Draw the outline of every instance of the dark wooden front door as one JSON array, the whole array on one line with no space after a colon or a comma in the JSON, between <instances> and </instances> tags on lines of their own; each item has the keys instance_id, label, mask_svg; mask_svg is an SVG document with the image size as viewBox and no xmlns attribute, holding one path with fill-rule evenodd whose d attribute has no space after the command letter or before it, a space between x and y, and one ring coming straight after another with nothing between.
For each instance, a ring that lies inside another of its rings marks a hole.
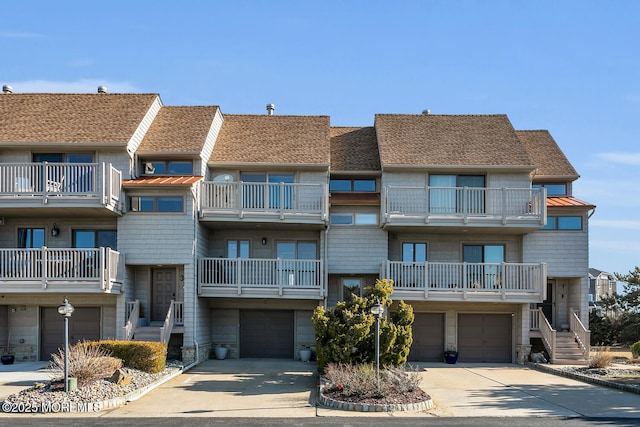
<instances>
[{"instance_id":1,"label":"dark wooden front door","mask_svg":"<svg viewBox=\"0 0 640 427\"><path fill-rule=\"evenodd\" d=\"M151 321L164 321L172 299L175 299L176 289L176 273L175 269L152 269L152 300Z\"/></svg>"}]
</instances>

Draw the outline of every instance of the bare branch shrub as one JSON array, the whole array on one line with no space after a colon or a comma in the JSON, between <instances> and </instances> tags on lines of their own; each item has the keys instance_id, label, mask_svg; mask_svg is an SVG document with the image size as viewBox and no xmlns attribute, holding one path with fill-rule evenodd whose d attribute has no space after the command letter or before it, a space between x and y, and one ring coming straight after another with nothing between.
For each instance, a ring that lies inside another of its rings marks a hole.
<instances>
[{"instance_id":1,"label":"bare branch shrub","mask_svg":"<svg viewBox=\"0 0 640 427\"><path fill-rule=\"evenodd\" d=\"M376 388L375 367L371 364L360 364L354 365L329 363L326 367L324 376L326 383L324 388L328 391L340 390L345 396L353 396L370 397L410 392L417 389L421 380L420 374L417 368L402 366L381 368L380 373L380 391Z\"/></svg>"},{"instance_id":2,"label":"bare branch shrub","mask_svg":"<svg viewBox=\"0 0 640 427\"><path fill-rule=\"evenodd\" d=\"M107 352L96 346L88 346L80 343L69 348L69 361L68 366L69 372L69 377L73 377L77 378L78 386L81 387L112 375L114 371L122 367L122 360L117 358L111 357ZM55 379L61 379L64 375L65 353L63 349L59 349L58 353L52 355L53 362L50 367L50 371Z\"/></svg>"}]
</instances>

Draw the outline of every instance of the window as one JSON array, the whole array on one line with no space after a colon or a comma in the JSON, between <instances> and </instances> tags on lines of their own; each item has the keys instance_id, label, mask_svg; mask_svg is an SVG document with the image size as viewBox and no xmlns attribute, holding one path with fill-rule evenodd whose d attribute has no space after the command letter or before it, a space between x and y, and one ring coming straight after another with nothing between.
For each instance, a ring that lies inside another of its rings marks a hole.
<instances>
[{"instance_id":1,"label":"window","mask_svg":"<svg viewBox=\"0 0 640 427\"><path fill-rule=\"evenodd\" d=\"M578 216L549 216L547 219L547 225L541 228L541 230L559 230L578 231L582 230L582 217Z\"/></svg>"},{"instance_id":2,"label":"window","mask_svg":"<svg viewBox=\"0 0 640 427\"><path fill-rule=\"evenodd\" d=\"M373 213L335 213L330 215L330 223L333 225L378 225L378 218L377 214Z\"/></svg>"},{"instance_id":3,"label":"window","mask_svg":"<svg viewBox=\"0 0 640 427\"><path fill-rule=\"evenodd\" d=\"M376 192L376 179L331 179L330 182L329 190L333 192Z\"/></svg>"},{"instance_id":4,"label":"window","mask_svg":"<svg viewBox=\"0 0 640 427\"><path fill-rule=\"evenodd\" d=\"M241 173L240 180L247 185L243 185L243 207L250 209L281 209L279 208L289 209L293 208L294 187L291 185L280 186L275 184L294 184L294 174L288 174L248 173Z\"/></svg>"},{"instance_id":5,"label":"window","mask_svg":"<svg viewBox=\"0 0 640 427\"><path fill-rule=\"evenodd\" d=\"M116 230L73 230L73 248L91 248L108 247L114 250L117 250L117 234Z\"/></svg>"},{"instance_id":6,"label":"window","mask_svg":"<svg viewBox=\"0 0 640 427\"><path fill-rule=\"evenodd\" d=\"M130 211L137 212L183 212L184 208L183 206L184 202L182 197L178 196L131 196L129 200Z\"/></svg>"},{"instance_id":7,"label":"window","mask_svg":"<svg viewBox=\"0 0 640 427\"><path fill-rule=\"evenodd\" d=\"M45 243L44 240L45 232L44 228L18 228L18 248L39 248L43 247Z\"/></svg>"},{"instance_id":8,"label":"window","mask_svg":"<svg viewBox=\"0 0 640 427\"><path fill-rule=\"evenodd\" d=\"M430 189L429 196L430 212L449 214L462 212L475 213L484 213L484 197L485 177L482 175L429 175L429 182ZM468 188L465 192L457 190L466 187ZM473 190L478 187L481 190Z\"/></svg>"},{"instance_id":9,"label":"window","mask_svg":"<svg viewBox=\"0 0 640 427\"><path fill-rule=\"evenodd\" d=\"M502 273L505 249L503 245L463 245L463 261L471 264L466 266L467 272L467 284L472 287L478 287L486 289L493 289L498 287L502 282Z\"/></svg>"},{"instance_id":10,"label":"window","mask_svg":"<svg viewBox=\"0 0 640 427\"><path fill-rule=\"evenodd\" d=\"M342 288L343 292L342 299L347 302L352 300L353 296L361 297L362 285L362 278L342 278Z\"/></svg>"},{"instance_id":11,"label":"window","mask_svg":"<svg viewBox=\"0 0 640 427\"><path fill-rule=\"evenodd\" d=\"M55 153L34 153L32 156L33 162L37 163L41 162L56 163L93 163L93 155L84 153L75 154Z\"/></svg>"},{"instance_id":12,"label":"window","mask_svg":"<svg viewBox=\"0 0 640 427\"><path fill-rule=\"evenodd\" d=\"M183 161L184 160L176 161L169 161L157 160L155 161L151 161L143 162L144 169L143 170L143 174L154 175L193 175L193 163L191 160Z\"/></svg>"},{"instance_id":13,"label":"window","mask_svg":"<svg viewBox=\"0 0 640 427\"><path fill-rule=\"evenodd\" d=\"M249 259L249 240L229 240L227 243L227 258L240 258Z\"/></svg>"},{"instance_id":14,"label":"window","mask_svg":"<svg viewBox=\"0 0 640 427\"><path fill-rule=\"evenodd\" d=\"M567 187L566 183L539 183L531 185L533 189L541 188L545 188L547 192L547 196L562 196L567 195Z\"/></svg>"},{"instance_id":15,"label":"window","mask_svg":"<svg viewBox=\"0 0 640 427\"><path fill-rule=\"evenodd\" d=\"M402 246L402 250L403 262L426 262L427 258L427 243L411 243L405 242Z\"/></svg>"}]
</instances>

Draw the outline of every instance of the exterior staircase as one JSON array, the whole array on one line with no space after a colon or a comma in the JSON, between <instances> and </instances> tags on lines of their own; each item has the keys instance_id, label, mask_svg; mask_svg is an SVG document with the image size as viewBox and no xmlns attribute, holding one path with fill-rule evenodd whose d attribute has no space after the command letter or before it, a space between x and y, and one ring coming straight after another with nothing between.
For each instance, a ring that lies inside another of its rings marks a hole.
<instances>
[{"instance_id":1,"label":"exterior staircase","mask_svg":"<svg viewBox=\"0 0 640 427\"><path fill-rule=\"evenodd\" d=\"M148 326L137 326L139 317L140 305L138 300L127 303L127 321L124 327L125 340L144 341L156 341L168 344L172 333L184 333L184 303L172 300L164 322L160 321L154 321Z\"/></svg>"},{"instance_id":2,"label":"exterior staircase","mask_svg":"<svg viewBox=\"0 0 640 427\"><path fill-rule=\"evenodd\" d=\"M585 358L581 346L576 342L576 338L573 332L561 332L557 331L555 341L555 350L553 363L556 364L585 365L589 362Z\"/></svg>"}]
</instances>

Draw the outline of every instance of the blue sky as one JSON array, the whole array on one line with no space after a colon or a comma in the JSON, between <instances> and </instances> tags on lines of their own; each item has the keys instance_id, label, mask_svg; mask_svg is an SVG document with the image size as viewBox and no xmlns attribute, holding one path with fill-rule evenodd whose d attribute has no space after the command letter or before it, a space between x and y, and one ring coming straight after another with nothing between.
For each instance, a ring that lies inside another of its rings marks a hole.
<instances>
[{"instance_id":1,"label":"blue sky","mask_svg":"<svg viewBox=\"0 0 640 427\"><path fill-rule=\"evenodd\" d=\"M276 104L276 114L330 115L332 125L371 126L376 113L418 113L427 108L434 114L507 114L516 129L548 129L582 177L574 185L574 196L598 206L590 222L590 266L610 272L626 273L640 263L640 149L638 145L640 109L640 2L631 0L497 1L274 1L50 1L13 0L2 4L0 84L10 84L16 92L95 92L99 84L113 92L159 93L165 105L219 105L224 113L264 114L266 103Z\"/></svg>"}]
</instances>

